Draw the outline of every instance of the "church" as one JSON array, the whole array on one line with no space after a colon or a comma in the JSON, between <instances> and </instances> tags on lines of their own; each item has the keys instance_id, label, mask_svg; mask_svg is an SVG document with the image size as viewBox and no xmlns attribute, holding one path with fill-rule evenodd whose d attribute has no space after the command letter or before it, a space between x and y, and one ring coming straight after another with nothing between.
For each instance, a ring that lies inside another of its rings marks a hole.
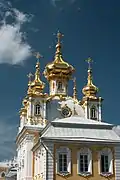
<instances>
[{"instance_id":1,"label":"church","mask_svg":"<svg viewBox=\"0 0 120 180\"><path fill-rule=\"evenodd\" d=\"M36 53L37 59L34 76L30 72L29 77L28 88L26 94L22 102L22 106L20 110L20 121L19 128L16 140L17 148L17 161L18 165L17 170L17 180L65 180L63 179L72 180L103 180L107 179L112 180L120 180L120 138L113 129L113 125L102 121L102 106L103 98L98 96L98 89L93 82L91 62L91 58L87 58L88 66L86 85L82 88L83 97L79 100L77 96L77 91L76 80L74 77L75 68L63 59L65 58L62 55L62 48L61 39L62 35L59 31L57 34L57 41L54 59L45 66L43 74L40 71L40 54ZM49 93L45 93L45 84L42 80L41 74L44 75L49 86ZM69 94L68 84L71 79L73 80L73 94L71 97Z\"/></svg>"}]
</instances>

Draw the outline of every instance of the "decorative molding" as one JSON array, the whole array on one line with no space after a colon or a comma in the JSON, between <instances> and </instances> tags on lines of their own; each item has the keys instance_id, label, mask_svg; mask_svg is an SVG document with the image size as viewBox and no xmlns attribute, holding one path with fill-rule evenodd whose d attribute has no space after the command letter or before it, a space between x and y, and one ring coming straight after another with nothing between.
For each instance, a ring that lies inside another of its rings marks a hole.
<instances>
[{"instance_id":1,"label":"decorative molding","mask_svg":"<svg viewBox=\"0 0 120 180\"><path fill-rule=\"evenodd\" d=\"M113 174L109 172L107 173L100 173L100 175L107 178L108 177L112 176Z\"/></svg>"}]
</instances>

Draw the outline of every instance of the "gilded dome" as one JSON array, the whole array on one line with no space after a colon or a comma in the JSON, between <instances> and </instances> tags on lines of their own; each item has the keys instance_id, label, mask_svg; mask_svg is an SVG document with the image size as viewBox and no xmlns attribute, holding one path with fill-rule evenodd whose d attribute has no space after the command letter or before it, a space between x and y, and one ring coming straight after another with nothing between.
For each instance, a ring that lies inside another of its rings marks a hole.
<instances>
[{"instance_id":1,"label":"gilded dome","mask_svg":"<svg viewBox=\"0 0 120 180\"><path fill-rule=\"evenodd\" d=\"M92 79L92 70L90 69L88 69L88 80L87 84L82 90L82 91L86 98L87 97L95 99L97 98L96 95L98 91L98 88L93 84Z\"/></svg>"},{"instance_id":2,"label":"gilded dome","mask_svg":"<svg viewBox=\"0 0 120 180\"><path fill-rule=\"evenodd\" d=\"M39 58L38 54L37 53L36 57L37 55L37 59L38 59L35 67L36 67L35 75L34 75L34 80L31 79L32 76L33 78L33 75L31 73L27 76L29 77L28 90L27 94L30 95L45 95L45 93L43 93L44 87L45 87L45 83L41 81L40 76L40 64L38 57Z\"/></svg>"},{"instance_id":3,"label":"gilded dome","mask_svg":"<svg viewBox=\"0 0 120 180\"><path fill-rule=\"evenodd\" d=\"M56 51L54 59L52 62L47 64L44 71L44 74L47 79L48 80L53 79L57 77L57 78L61 78L70 79L70 76L71 78L73 71L74 73L74 69L73 66L64 61L63 56L62 58L61 47L60 39L63 35L62 34L58 32L57 35L58 41L56 47Z\"/></svg>"}]
</instances>

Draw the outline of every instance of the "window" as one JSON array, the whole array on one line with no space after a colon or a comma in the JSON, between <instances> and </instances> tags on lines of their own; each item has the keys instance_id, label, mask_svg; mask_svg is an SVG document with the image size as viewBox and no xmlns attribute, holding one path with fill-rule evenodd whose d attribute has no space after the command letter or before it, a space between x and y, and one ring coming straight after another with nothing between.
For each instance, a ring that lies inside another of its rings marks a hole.
<instances>
[{"instance_id":1,"label":"window","mask_svg":"<svg viewBox=\"0 0 120 180\"><path fill-rule=\"evenodd\" d=\"M67 154L65 153L59 153L59 171L60 173L63 172L61 173L65 172L66 174L67 170Z\"/></svg>"},{"instance_id":2,"label":"window","mask_svg":"<svg viewBox=\"0 0 120 180\"><path fill-rule=\"evenodd\" d=\"M5 178L5 173L3 171L1 174L2 179L4 176Z\"/></svg>"},{"instance_id":3,"label":"window","mask_svg":"<svg viewBox=\"0 0 120 180\"><path fill-rule=\"evenodd\" d=\"M90 110L90 118L92 119L96 119L96 108L93 106Z\"/></svg>"},{"instance_id":4,"label":"window","mask_svg":"<svg viewBox=\"0 0 120 180\"><path fill-rule=\"evenodd\" d=\"M112 175L113 171L113 165L112 158L113 160L111 149L107 148L104 148L101 152L100 150L99 156L100 154L99 161L99 166L100 174L103 176L107 177L111 175Z\"/></svg>"},{"instance_id":5,"label":"window","mask_svg":"<svg viewBox=\"0 0 120 180\"><path fill-rule=\"evenodd\" d=\"M88 176L92 174L92 155L91 151L87 148L83 148L78 152L77 156L77 160L78 170L78 174L82 176Z\"/></svg>"},{"instance_id":6,"label":"window","mask_svg":"<svg viewBox=\"0 0 120 180\"><path fill-rule=\"evenodd\" d=\"M61 91L62 89L62 82L58 82L58 90Z\"/></svg>"},{"instance_id":7,"label":"window","mask_svg":"<svg viewBox=\"0 0 120 180\"><path fill-rule=\"evenodd\" d=\"M35 115L40 115L40 111L41 107L40 104L36 104L35 107Z\"/></svg>"},{"instance_id":8,"label":"window","mask_svg":"<svg viewBox=\"0 0 120 180\"><path fill-rule=\"evenodd\" d=\"M24 169L24 159L22 159L21 164L21 165Z\"/></svg>"},{"instance_id":9,"label":"window","mask_svg":"<svg viewBox=\"0 0 120 180\"><path fill-rule=\"evenodd\" d=\"M56 168L57 174L65 176L65 175L69 175L71 172L71 152L69 148L65 147L59 147L61 148L57 149L57 155Z\"/></svg>"},{"instance_id":10,"label":"window","mask_svg":"<svg viewBox=\"0 0 120 180\"><path fill-rule=\"evenodd\" d=\"M87 154L81 155L80 153L80 167L79 171L83 173L84 172L88 172L88 155Z\"/></svg>"},{"instance_id":11,"label":"window","mask_svg":"<svg viewBox=\"0 0 120 180\"><path fill-rule=\"evenodd\" d=\"M104 173L108 173L109 172L109 168L108 155L101 155L101 172Z\"/></svg>"}]
</instances>

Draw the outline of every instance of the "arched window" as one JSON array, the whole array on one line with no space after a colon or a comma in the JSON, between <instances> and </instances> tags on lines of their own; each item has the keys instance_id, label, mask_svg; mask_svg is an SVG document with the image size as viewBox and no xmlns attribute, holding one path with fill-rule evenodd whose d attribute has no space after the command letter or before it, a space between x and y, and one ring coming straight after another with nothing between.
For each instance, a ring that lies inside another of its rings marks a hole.
<instances>
[{"instance_id":1,"label":"arched window","mask_svg":"<svg viewBox=\"0 0 120 180\"><path fill-rule=\"evenodd\" d=\"M61 91L62 89L62 82L58 82L58 90Z\"/></svg>"},{"instance_id":2,"label":"arched window","mask_svg":"<svg viewBox=\"0 0 120 180\"><path fill-rule=\"evenodd\" d=\"M36 104L35 107L35 115L40 115L40 111L41 107L40 104Z\"/></svg>"},{"instance_id":3,"label":"arched window","mask_svg":"<svg viewBox=\"0 0 120 180\"><path fill-rule=\"evenodd\" d=\"M92 119L96 119L97 118L96 115L96 107L94 105L92 108L91 106L90 113L90 118Z\"/></svg>"}]
</instances>

